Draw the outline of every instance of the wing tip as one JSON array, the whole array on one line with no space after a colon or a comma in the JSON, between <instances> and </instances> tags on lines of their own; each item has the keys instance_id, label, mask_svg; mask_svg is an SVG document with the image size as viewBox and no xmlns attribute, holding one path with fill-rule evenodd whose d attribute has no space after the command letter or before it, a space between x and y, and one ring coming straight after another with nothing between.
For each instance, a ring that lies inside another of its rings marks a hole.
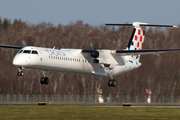
<instances>
[{"instance_id":1,"label":"wing tip","mask_svg":"<svg viewBox=\"0 0 180 120\"><path fill-rule=\"evenodd\" d=\"M178 28L178 26L173 25L173 27Z\"/></svg>"}]
</instances>

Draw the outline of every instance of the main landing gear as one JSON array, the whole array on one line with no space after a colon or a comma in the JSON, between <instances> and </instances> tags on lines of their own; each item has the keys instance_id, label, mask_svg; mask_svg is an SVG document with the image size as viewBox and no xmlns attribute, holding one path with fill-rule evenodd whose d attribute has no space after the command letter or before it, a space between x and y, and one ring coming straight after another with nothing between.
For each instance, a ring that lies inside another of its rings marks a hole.
<instances>
[{"instance_id":1,"label":"main landing gear","mask_svg":"<svg viewBox=\"0 0 180 120\"><path fill-rule=\"evenodd\" d=\"M49 81L48 77L45 77L45 71L42 70L43 77L41 77L40 82L42 85L45 84L47 85L49 82Z\"/></svg>"},{"instance_id":2,"label":"main landing gear","mask_svg":"<svg viewBox=\"0 0 180 120\"><path fill-rule=\"evenodd\" d=\"M109 68L110 78L112 79L108 80L108 86L111 87L111 86L114 87L118 84L117 83L115 79L113 77L113 68Z\"/></svg>"},{"instance_id":3,"label":"main landing gear","mask_svg":"<svg viewBox=\"0 0 180 120\"><path fill-rule=\"evenodd\" d=\"M111 87L111 86L114 87L118 84L117 83L115 79L111 79L109 80L108 81L108 86Z\"/></svg>"},{"instance_id":4,"label":"main landing gear","mask_svg":"<svg viewBox=\"0 0 180 120\"><path fill-rule=\"evenodd\" d=\"M22 70L22 67L20 66L19 65L17 75L19 76L23 76L24 74Z\"/></svg>"}]
</instances>

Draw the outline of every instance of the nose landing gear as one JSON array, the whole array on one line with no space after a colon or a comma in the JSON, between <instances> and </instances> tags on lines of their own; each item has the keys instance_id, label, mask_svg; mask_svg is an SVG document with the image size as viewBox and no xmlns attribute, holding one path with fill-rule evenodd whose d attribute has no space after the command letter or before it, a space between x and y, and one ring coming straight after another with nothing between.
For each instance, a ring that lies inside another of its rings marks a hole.
<instances>
[{"instance_id":1,"label":"nose landing gear","mask_svg":"<svg viewBox=\"0 0 180 120\"><path fill-rule=\"evenodd\" d=\"M43 77L41 77L40 82L42 85L45 84L47 85L49 82L49 81L48 77L45 77L45 71L42 70Z\"/></svg>"},{"instance_id":2,"label":"nose landing gear","mask_svg":"<svg viewBox=\"0 0 180 120\"><path fill-rule=\"evenodd\" d=\"M22 70L22 67L20 66L19 65L17 75L19 76L23 76L24 74Z\"/></svg>"}]
</instances>

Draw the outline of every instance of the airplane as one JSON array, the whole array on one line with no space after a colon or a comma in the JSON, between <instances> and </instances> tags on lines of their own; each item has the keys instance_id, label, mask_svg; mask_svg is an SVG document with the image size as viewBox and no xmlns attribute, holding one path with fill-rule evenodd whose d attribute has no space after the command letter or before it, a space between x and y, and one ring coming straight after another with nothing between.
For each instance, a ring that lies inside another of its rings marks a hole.
<instances>
[{"instance_id":1,"label":"airplane","mask_svg":"<svg viewBox=\"0 0 180 120\"><path fill-rule=\"evenodd\" d=\"M109 77L108 84L109 87L116 87L117 83L114 77L121 74L135 69L141 67L140 59L140 55L151 54L158 54L163 53L169 51L179 51L180 49L156 49L142 50L143 45L145 36L145 29L148 27L178 27L173 25L155 25L146 23L138 22L133 22L133 24L106 24L104 25L117 26L131 26L135 28L132 33L128 44L126 49L122 50L118 50L96 49L63 49L49 48L30 46L18 46L4 45L0 45L1 48L6 48L21 49L15 56L13 60L13 65L18 66L18 71L17 76L24 76L23 68L33 69L37 69L42 70L43 77L41 77L40 82L43 86L43 84L47 85L49 82L49 78L45 76L45 71L51 71L64 72L82 74L98 76Z\"/></svg>"}]
</instances>

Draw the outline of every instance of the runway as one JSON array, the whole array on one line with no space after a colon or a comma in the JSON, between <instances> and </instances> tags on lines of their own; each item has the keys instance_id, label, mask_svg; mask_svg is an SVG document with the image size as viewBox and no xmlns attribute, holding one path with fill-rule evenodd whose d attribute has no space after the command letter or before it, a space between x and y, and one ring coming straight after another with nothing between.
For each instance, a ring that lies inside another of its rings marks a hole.
<instances>
[{"instance_id":1,"label":"runway","mask_svg":"<svg viewBox=\"0 0 180 120\"><path fill-rule=\"evenodd\" d=\"M36 104L20 104L16 103L18 104L8 103L10 104L6 103L1 103L0 106L82 106L82 107L84 106L89 107L87 106L92 107L180 107L180 104L131 104L131 106L123 106L123 104L51 104L47 103L46 105L38 105L38 103Z\"/></svg>"}]
</instances>

